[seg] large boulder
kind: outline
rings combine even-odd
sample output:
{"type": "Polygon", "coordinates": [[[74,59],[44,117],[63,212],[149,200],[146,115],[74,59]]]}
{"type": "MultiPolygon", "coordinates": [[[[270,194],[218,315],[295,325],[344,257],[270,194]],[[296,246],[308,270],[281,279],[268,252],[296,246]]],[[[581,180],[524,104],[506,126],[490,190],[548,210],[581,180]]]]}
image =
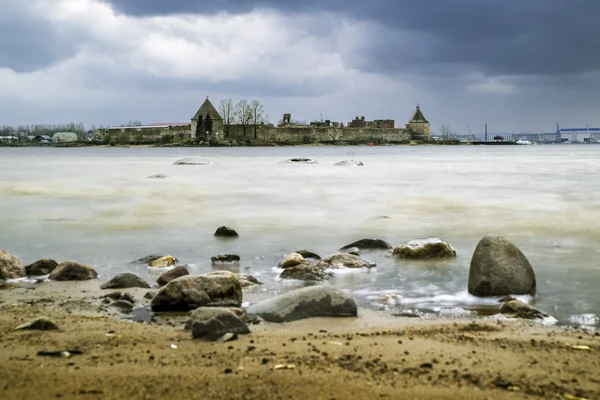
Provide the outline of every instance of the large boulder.
{"type": "Polygon", "coordinates": [[[158,286],[164,286],[173,280],[183,276],[190,275],[189,271],[186,266],[181,265],[174,268],[161,274],[157,280],[158,286]]]}
{"type": "Polygon", "coordinates": [[[30,276],[38,276],[47,275],[51,273],[58,265],[56,261],[52,259],[42,259],[24,267],[27,275],[30,276]]]}
{"type": "Polygon", "coordinates": [[[61,281],[79,281],[96,279],[98,276],[98,274],[92,267],[72,261],[65,261],[58,265],[52,272],[49,277],[50,280],[61,281]]]}
{"type": "Polygon", "coordinates": [[[219,237],[238,237],[239,235],[233,228],[226,226],[221,226],[215,231],[214,236],[219,237]]]}
{"type": "Polygon", "coordinates": [[[438,238],[428,238],[424,239],[412,240],[399,245],[394,249],[393,253],[397,258],[420,259],[429,259],[452,258],[456,258],[456,251],[452,246],[438,238]]]}
{"type": "Polygon", "coordinates": [[[106,282],[99,287],[102,289],[113,289],[136,288],[150,288],[150,286],[147,282],[137,275],[133,273],[129,272],[125,272],[117,275],[110,280],[111,281],[106,282]]]}
{"type": "Polygon", "coordinates": [[[258,316],[269,322],[287,322],[316,317],[357,317],[357,307],[355,301],[343,292],[333,288],[324,286],[312,286],[305,288],[295,290],[261,302],[251,306],[247,309],[247,313],[258,316]]]}
{"type": "Polygon", "coordinates": [[[186,329],[191,329],[193,339],[199,338],[213,341],[228,333],[243,334],[249,334],[250,331],[247,325],[233,312],[229,308],[212,307],[201,307],[192,311],[186,324],[186,329]]]}
{"type": "Polygon", "coordinates": [[[4,250],[0,250],[0,279],[3,280],[20,278],[26,275],[25,269],[19,260],[13,255],[4,250]]]}
{"type": "Polygon", "coordinates": [[[317,267],[325,269],[339,269],[350,268],[354,269],[359,268],[372,268],[377,266],[375,263],[352,254],[344,253],[336,253],[322,260],[317,263],[317,267]]]}
{"type": "Polygon", "coordinates": [[[534,271],[527,258],[513,243],[499,236],[486,236],[478,243],[471,260],[468,283],[468,293],[477,296],[502,296],[512,294],[523,294],[536,295],[536,280],[534,271]]]}
{"type": "Polygon", "coordinates": [[[392,249],[392,246],[384,240],[373,238],[365,238],[367,239],[362,239],[349,244],[339,249],[343,251],[355,247],[361,250],[378,250],[376,249],[387,250],[392,249]]]}
{"type": "Polygon", "coordinates": [[[157,268],[164,268],[169,267],[175,265],[176,261],[177,261],[175,257],[168,255],[153,260],[148,263],[149,268],[150,267],[157,268]]]}
{"type": "Polygon", "coordinates": [[[306,261],[304,258],[301,254],[297,253],[291,253],[287,255],[279,262],[278,267],[284,269],[290,268],[302,263],[306,261]]]}
{"type": "Polygon", "coordinates": [[[326,268],[319,267],[307,261],[302,261],[301,263],[285,269],[280,275],[280,279],[292,279],[306,281],[313,281],[320,282],[329,280],[333,277],[333,273],[324,269],[326,268]]]}
{"type": "Polygon", "coordinates": [[[195,309],[199,307],[240,307],[242,302],[242,290],[240,282],[233,273],[226,271],[220,271],[201,276],[188,275],[172,280],[157,293],[153,298],[151,302],[152,309],[155,311],[187,311],[195,309]]]}

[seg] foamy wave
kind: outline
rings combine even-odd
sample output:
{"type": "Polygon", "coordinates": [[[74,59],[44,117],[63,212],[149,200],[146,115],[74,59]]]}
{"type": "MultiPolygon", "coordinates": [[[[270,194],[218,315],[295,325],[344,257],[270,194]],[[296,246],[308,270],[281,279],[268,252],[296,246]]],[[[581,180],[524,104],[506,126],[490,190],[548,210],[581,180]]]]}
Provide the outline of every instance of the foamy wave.
{"type": "Polygon", "coordinates": [[[591,314],[582,314],[574,315],[570,316],[568,320],[572,323],[577,325],[588,326],[594,326],[600,323],[600,318],[594,314],[589,313],[591,314]]]}

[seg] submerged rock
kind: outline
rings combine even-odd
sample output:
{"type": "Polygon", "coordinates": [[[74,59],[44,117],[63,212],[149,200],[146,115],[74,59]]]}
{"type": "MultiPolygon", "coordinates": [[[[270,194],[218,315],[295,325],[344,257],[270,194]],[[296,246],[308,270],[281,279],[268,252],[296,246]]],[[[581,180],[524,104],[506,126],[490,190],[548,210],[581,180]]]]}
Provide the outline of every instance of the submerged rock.
{"type": "Polygon", "coordinates": [[[174,268],[161,274],[157,280],[158,286],[163,286],[169,283],[169,282],[182,276],[190,275],[188,268],[184,266],[178,266],[174,268]]]}
{"type": "Polygon", "coordinates": [[[205,307],[201,307],[192,311],[186,324],[186,329],[191,329],[193,339],[204,339],[214,341],[227,333],[242,334],[249,334],[250,331],[247,325],[233,312],[230,309],[217,307],[213,308],[205,307]]]}
{"type": "Polygon", "coordinates": [[[468,283],[468,293],[477,296],[502,296],[512,294],[525,294],[536,295],[536,280],[534,271],[525,255],[512,243],[500,236],[486,236],[478,243],[471,260],[468,283]]]}
{"type": "Polygon", "coordinates": [[[321,257],[317,254],[313,252],[306,250],[297,250],[299,251],[294,252],[299,254],[305,259],[310,259],[321,260],[321,257]]]}
{"type": "Polygon", "coordinates": [[[367,260],[355,255],[346,253],[336,253],[318,262],[316,267],[320,267],[326,269],[340,269],[349,268],[353,269],[360,268],[372,268],[377,266],[376,263],[367,260]]]}
{"type": "MultiPolygon", "coordinates": [[[[134,261],[131,262],[133,263],[146,264],[152,263],[151,262],[164,257],[169,256],[168,254],[151,254],[153,255],[146,256],[141,258],[134,261]]],[[[175,257],[175,261],[177,262],[178,261],[175,257]]]]}
{"type": "Polygon", "coordinates": [[[45,317],[40,317],[30,322],[22,324],[16,327],[15,330],[40,330],[44,331],[53,330],[57,330],[59,329],[56,323],[49,319],[45,317]]]}
{"type": "Polygon", "coordinates": [[[233,273],[226,271],[221,271],[201,276],[193,276],[191,275],[180,277],[171,281],[165,286],[161,288],[151,301],[152,311],[186,311],[201,307],[213,307],[217,306],[226,307],[240,307],[242,300],[242,291],[240,282],[233,273]]]}
{"type": "Polygon", "coordinates": [[[361,256],[361,253],[359,248],[357,247],[354,247],[347,249],[345,252],[349,254],[351,254],[357,256],[361,256]]]}
{"type": "Polygon", "coordinates": [[[500,300],[502,304],[500,312],[504,314],[508,314],[514,317],[524,319],[543,319],[549,317],[549,315],[532,306],[529,305],[509,296],[509,297],[500,300]]]}
{"type": "Polygon", "coordinates": [[[196,158],[185,158],[183,159],[178,160],[173,164],[176,165],[206,165],[210,164],[210,161],[202,159],[196,158]]]}
{"type": "Polygon", "coordinates": [[[311,263],[307,261],[302,261],[302,262],[292,267],[286,268],[280,275],[280,279],[292,279],[306,281],[311,281],[320,282],[330,280],[333,276],[333,272],[328,271],[324,268],[316,266],[311,263]]]}
{"type": "Polygon", "coordinates": [[[392,249],[392,246],[384,240],[373,238],[365,238],[367,239],[362,239],[349,244],[341,248],[342,251],[351,248],[355,247],[361,250],[375,250],[379,249],[384,250],[392,249]]]}
{"type": "Polygon", "coordinates": [[[214,234],[214,236],[219,237],[238,237],[239,235],[235,230],[227,226],[222,226],[218,228],[214,234]]]}
{"type": "Polygon", "coordinates": [[[303,256],[298,253],[291,253],[287,255],[278,263],[278,268],[282,268],[285,269],[293,267],[304,262],[305,261],[303,256]]]}
{"type": "Polygon", "coordinates": [[[106,282],[99,287],[102,289],[113,289],[136,288],[150,288],[150,286],[147,282],[137,275],[133,273],[129,272],[125,272],[117,275],[110,280],[111,281],[106,282]]]}
{"type": "Polygon", "coordinates": [[[424,239],[418,239],[409,241],[399,245],[394,249],[393,254],[398,258],[421,259],[431,259],[452,258],[456,258],[456,251],[452,246],[438,238],[428,238],[424,239]]]}
{"type": "Polygon", "coordinates": [[[98,274],[92,267],[72,261],[65,261],[58,265],[49,276],[49,280],[62,281],[79,281],[97,279],[98,274]]]}
{"type": "Polygon", "coordinates": [[[248,314],[256,315],[269,322],[288,322],[315,317],[357,317],[357,307],[355,301],[343,292],[333,288],[324,286],[311,286],[286,293],[251,306],[247,310],[248,314]]]}
{"type": "Polygon", "coordinates": [[[238,262],[240,261],[240,257],[239,255],[231,254],[224,254],[222,255],[212,256],[211,258],[211,262],[214,263],[229,263],[238,262]]]}
{"type": "Polygon", "coordinates": [[[156,174],[154,175],[148,176],[147,179],[165,179],[169,178],[169,176],[164,174],[156,174]]]}
{"type": "Polygon", "coordinates": [[[38,276],[47,275],[51,273],[58,265],[56,261],[52,259],[42,259],[24,267],[27,275],[30,276],[38,276]]]}
{"type": "Polygon", "coordinates": [[[286,160],[286,163],[291,164],[317,164],[317,161],[309,158],[294,158],[286,160]]]}
{"type": "Polygon", "coordinates": [[[352,160],[344,160],[333,164],[336,166],[364,166],[363,162],[362,161],[352,160]]]}
{"type": "Polygon", "coordinates": [[[149,267],[158,268],[162,268],[169,267],[175,265],[175,264],[177,260],[172,256],[169,255],[162,257],[149,262],[148,265],[149,267]]]}
{"type": "Polygon", "coordinates": [[[4,250],[0,250],[0,280],[4,280],[20,278],[26,276],[26,272],[25,269],[19,260],[13,255],[4,250]]]}

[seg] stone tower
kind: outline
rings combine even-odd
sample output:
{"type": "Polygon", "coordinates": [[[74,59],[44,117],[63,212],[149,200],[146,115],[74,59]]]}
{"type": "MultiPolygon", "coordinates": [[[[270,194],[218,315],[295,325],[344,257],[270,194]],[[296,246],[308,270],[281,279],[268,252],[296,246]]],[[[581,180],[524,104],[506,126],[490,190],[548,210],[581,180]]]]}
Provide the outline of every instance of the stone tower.
{"type": "Polygon", "coordinates": [[[196,138],[198,132],[206,135],[206,131],[210,137],[214,134],[222,134],[223,130],[223,119],[207,97],[206,99],[191,120],[191,137],[196,138]]]}
{"type": "Polygon", "coordinates": [[[427,141],[431,140],[430,125],[429,121],[425,118],[422,112],[421,112],[419,104],[417,103],[416,109],[411,119],[405,127],[411,132],[412,140],[422,140],[427,141]]]}

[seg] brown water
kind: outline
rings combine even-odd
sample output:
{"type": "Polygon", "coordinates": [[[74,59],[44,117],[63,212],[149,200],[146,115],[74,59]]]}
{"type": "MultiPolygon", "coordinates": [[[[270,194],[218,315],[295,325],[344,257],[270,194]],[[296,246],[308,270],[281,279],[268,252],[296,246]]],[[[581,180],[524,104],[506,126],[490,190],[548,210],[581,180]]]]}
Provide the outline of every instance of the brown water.
{"type": "Polygon", "coordinates": [[[434,315],[468,316],[472,307],[490,305],[496,301],[473,298],[465,292],[470,258],[479,238],[488,233],[501,234],[519,246],[533,264],[538,279],[538,296],[530,301],[562,322],[598,325],[600,273],[600,179],[600,145],[544,145],[536,146],[225,148],[201,149],[123,148],[0,148],[0,247],[14,253],[26,264],[39,258],[74,259],[95,266],[104,280],[128,269],[152,280],[146,266],[132,265],[129,261],[154,252],[172,253],[198,273],[211,271],[210,256],[230,251],[242,256],[241,271],[254,274],[266,284],[252,295],[261,298],[298,286],[297,282],[280,282],[275,266],[284,254],[304,247],[324,256],[355,240],[367,237],[379,237],[395,245],[410,239],[434,236],[448,241],[457,249],[458,258],[452,261],[420,263],[392,260],[382,251],[364,255],[379,265],[375,270],[338,273],[331,284],[351,293],[361,304],[396,312],[409,310],[434,315]],[[219,225],[230,225],[240,233],[240,238],[232,241],[215,240],[212,234],[219,225]],[[172,163],[184,157],[199,157],[212,162],[206,166],[179,166],[172,163]],[[290,165],[280,162],[292,157],[313,157],[318,165],[290,165]],[[365,167],[338,167],[333,163],[347,159],[363,160],[365,167]],[[145,179],[159,172],[168,175],[170,179],[145,179]]]}

